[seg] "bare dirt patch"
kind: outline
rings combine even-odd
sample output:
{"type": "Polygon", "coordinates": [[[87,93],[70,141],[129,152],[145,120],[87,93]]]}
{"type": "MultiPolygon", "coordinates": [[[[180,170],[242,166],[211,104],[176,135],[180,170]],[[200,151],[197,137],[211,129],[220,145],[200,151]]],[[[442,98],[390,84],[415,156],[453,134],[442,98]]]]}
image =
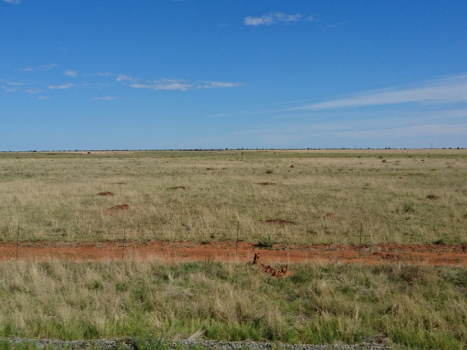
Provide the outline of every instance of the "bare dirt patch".
{"type": "Polygon", "coordinates": [[[260,260],[260,253],[255,253],[254,256],[253,261],[253,265],[257,265],[258,266],[261,273],[269,275],[278,278],[287,277],[292,275],[292,273],[289,269],[289,265],[287,264],[281,267],[274,268],[269,265],[264,265],[260,260]]]}
{"type": "Polygon", "coordinates": [[[175,190],[179,189],[183,189],[183,190],[187,188],[184,186],[173,186],[175,187],[170,187],[170,189],[175,190]]]}
{"type": "Polygon", "coordinates": [[[267,223],[272,223],[277,224],[283,227],[286,225],[296,225],[296,223],[292,221],[279,219],[275,218],[277,219],[269,219],[264,221],[267,223]]]}
{"type": "Polygon", "coordinates": [[[275,183],[269,182],[262,182],[260,183],[257,184],[268,186],[269,185],[277,185],[275,183]]]}
{"type": "Polygon", "coordinates": [[[101,192],[96,195],[103,196],[111,196],[115,195],[111,192],[101,192]]]}
{"type": "Polygon", "coordinates": [[[51,242],[19,242],[17,251],[16,242],[10,241],[0,242],[0,261],[15,261],[17,255],[20,260],[40,260],[63,259],[78,261],[99,261],[118,260],[130,258],[153,258],[171,262],[199,261],[250,262],[255,253],[260,253],[262,259],[270,264],[279,263],[301,263],[314,261],[331,262],[343,264],[354,263],[370,265],[393,263],[400,263],[416,265],[449,266],[460,266],[467,267],[467,247],[463,245],[404,245],[398,244],[366,245],[299,245],[275,244],[273,249],[263,249],[256,247],[254,242],[212,242],[208,245],[191,242],[161,242],[153,241],[142,244],[134,242],[111,242],[77,243],[51,242]]]}
{"type": "Polygon", "coordinates": [[[127,204],[120,204],[122,205],[117,205],[110,208],[109,209],[109,210],[114,211],[123,211],[131,209],[129,208],[131,207],[127,204]]]}

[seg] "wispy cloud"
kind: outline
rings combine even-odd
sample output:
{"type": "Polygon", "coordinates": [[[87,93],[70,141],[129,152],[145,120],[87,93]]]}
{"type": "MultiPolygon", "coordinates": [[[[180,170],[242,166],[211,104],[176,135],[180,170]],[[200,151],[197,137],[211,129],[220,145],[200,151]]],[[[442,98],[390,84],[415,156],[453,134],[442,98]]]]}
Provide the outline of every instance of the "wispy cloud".
{"type": "MultiPolygon", "coordinates": [[[[286,14],[282,12],[270,12],[259,17],[255,17],[249,16],[245,17],[244,22],[245,25],[250,26],[269,25],[281,22],[290,23],[299,21],[304,17],[300,14],[296,14],[292,15],[290,14],[286,14]]],[[[311,15],[308,19],[312,19],[311,15]]]]}
{"type": "Polygon", "coordinates": [[[137,80],[131,77],[126,75],[120,74],[116,79],[116,81],[132,81],[137,80]]]}
{"type": "Polygon", "coordinates": [[[24,83],[18,82],[8,81],[0,80],[3,82],[8,85],[15,86],[20,86],[24,85],[24,83]]]}
{"type": "Polygon", "coordinates": [[[103,97],[94,98],[91,100],[98,101],[110,101],[118,99],[117,97],[110,96],[107,96],[103,97]]]}
{"type": "Polygon", "coordinates": [[[40,100],[46,100],[50,98],[49,96],[41,96],[37,98],[40,100]]]}
{"type": "Polygon", "coordinates": [[[192,88],[192,84],[184,83],[176,80],[166,79],[162,79],[164,80],[156,81],[154,84],[154,90],[179,90],[184,91],[189,89],[192,88]]]}
{"type": "Polygon", "coordinates": [[[32,72],[34,69],[31,67],[28,67],[20,69],[22,72],[32,72]]]}
{"type": "Polygon", "coordinates": [[[17,87],[12,87],[14,88],[2,86],[1,88],[6,92],[14,92],[18,90],[20,89],[17,87]]]}
{"type": "Polygon", "coordinates": [[[71,88],[76,85],[75,84],[69,83],[65,84],[59,85],[48,85],[48,88],[51,89],[67,89],[71,88]]]}
{"type": "Polygon", "coordinates": [[[242,83],[228,82],[209,81],[208,83],[207,81],[203,87],[204,88],[226,88],[237,87],[243,85],[242,83]]]}
{"type": "Polygon", "coordinates": [[[390,139],[396,137],[404,137],[435,136],[458,136],[467,135],[467,123],[461,123],[459,124],[431,124],[408,126],[404,127],[383,129],[363,130],[344,131],[336,132],[336,137],[349,137],[354,138],[377,139],[390,139]]]}
{"type": "Polygon", "coordinates": [[[42,92],[42,90],[37,88],[35,88],[31,89],[25,90],[27,93],[32,94],[36,94],[42,92]]]}
{"type": "Polygon", "coordinates": [[[395,88],[367,91],[341,98],[300,107],[294,109],[315,110],[319,110],[339,108],[358,107],[381,105],[390,105],[408,103],[446,103],[467,102],[467,74],[438,79],[429,81],[409,87],[395,88]]]}
{"type": "Polygon", "coordinates": [[[5,2],[11,4],[20,4],[22,0],[2,0],[5,2]]]}
{"type": "Polygon", "coordinates": [[[75,77],[79,74],[76,71],[72,70],[68,70],[64,73],[66,76],[75,77]]]}
{"type": "Polygon", "coordinates": [[[152,89],[154,86],[151,84],[146,84],[132,83],[134,84],[130,84],[130,87],[138,89],[152,89]]]}
{"type": "Polygon", "coordinates": [[[20,86],[24,85],[24,84],[20,82],[8,81],[5,80],[0,78],[0,82],[4,84],[6,84],[0,87],[0,88],[6,92],[13,92],[18,91],[20,86]]]}
{"type": "Polygon", "coordinates": [[[242,83],[232,82],[211,81],[199,82],[192,82],[183,80],[171,79],[162,79],[155,81],[147,81],[141,82],[141,79],[132,78],[125,76],[121,77],[120,81],[128,80],[128,81],[132,82],[129,86],[136,89],[142,89],[165,90],[178,90],[183,91],[196,89],[219,88],[230,88],[239,86],[243,85],[242,83]]]}

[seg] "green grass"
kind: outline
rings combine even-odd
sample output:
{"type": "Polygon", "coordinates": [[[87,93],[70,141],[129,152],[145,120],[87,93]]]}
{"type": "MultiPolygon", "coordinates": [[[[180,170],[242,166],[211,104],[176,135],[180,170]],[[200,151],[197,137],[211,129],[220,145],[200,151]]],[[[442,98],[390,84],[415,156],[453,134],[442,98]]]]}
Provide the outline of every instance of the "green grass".
{"type": "Polygon", "coordinates": [[[79,339],[116,338],[127,336],[143,339],[165,339],[186,338],[193,334],[200,334],[207,339],[238,341],[243,340],[264,340],[291,343],[353,343],[386,337],[386,342],[421,348],[458,349],[467,346],[467,270],[461,269],[395,265],[374,266],[310,264],[292,265],[293,277],[277,279],[260,274],[255,266],[212,262],[171,265],[155,261],[128,261],[97,263],[81,263],[61,261],[47,262],[16,262],[0,264],[0,297],[2,301],[0,312],[0,337],[79,339]]]}
{"type": "Polygon", "coordinates": [[[181,240],[196,241],[235,240],[238,226],[241,240],[257,242],[269,231],[278,243],[359,243],[360,225],[364,226],[363,243],[429,243],[442,239],[446,244],[467,243],[467,191],[464,184],[467,173],[467,151],[457,150],[317,151],[273,151],[111,152],[84,154],[49,152],[23,153],[0,153],[0,194],[2,201],[0,208],[0,240],[15,240],[19,230],[19,240],[74,241],[122,241],[124,229],[127,240],[140,241],[154,240],[177,241],[181,240]],[[285,227],[264,222],[275,218],[284,218],[297,223],[285,227]],[[107,209],[120,204],[129,204],[132,210],[124,212],[112,212],[107,209]],[[101,197],[97,193],[111,191],[113,196],[101,197]],[[274,182],[274,186],[261,186],[261,182],[274,182]],[[383,163],[379,157],[383,155],[387,162],[383,163]],[[186,188],[174,190],[178,185],[186,188]],[[437,196],[432,201],[428,195],[437,196]]]}

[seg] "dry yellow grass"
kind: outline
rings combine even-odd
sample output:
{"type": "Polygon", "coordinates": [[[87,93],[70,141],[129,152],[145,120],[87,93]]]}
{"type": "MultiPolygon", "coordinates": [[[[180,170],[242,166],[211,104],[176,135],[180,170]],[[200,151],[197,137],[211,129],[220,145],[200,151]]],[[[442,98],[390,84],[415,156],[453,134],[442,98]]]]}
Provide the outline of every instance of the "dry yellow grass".
{"type": "Polygon", "coordinates": [[[359,243],[360,225],[363,225],[363,243],[430,243],[441,240],[446,243],[467,243],[467,201],[467,151],[454,150],[305,151],[246,151],[178,152],[26,153],[0,153],[0,198],[0,239],[15,240],[18,232],[21,240],[90,241],[121,240],[125,231],[126,239],[139,241],[152,240],[191,241],[234,240],[239,226],[241,240],[255,241],[270,234],[276,242],[299,243],[359,243]],[[294,221],[296,225],[278,226],[264,221],[275,218],[294,221]],[[126,211],[110,211],[111,206],[127,204],[132,208],[126,211]],[[97,196],[99,192],[112,192],[114,196],[97,196]],[[270,182],[276,185],[259,185],[263,182],[270,182]],[[186,189],[172,189],[182,185],[186,189]],[[432,194],[437,199],[427,199],[432,194]]]}

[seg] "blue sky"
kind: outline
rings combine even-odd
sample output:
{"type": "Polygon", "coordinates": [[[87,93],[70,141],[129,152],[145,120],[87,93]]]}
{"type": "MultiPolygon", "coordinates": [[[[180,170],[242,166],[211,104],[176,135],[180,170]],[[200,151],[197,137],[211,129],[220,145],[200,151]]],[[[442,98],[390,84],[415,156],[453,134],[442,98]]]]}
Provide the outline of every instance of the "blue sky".
{"type": "Polygon", "coordinates": [[[394,148],[467,147],[467,1],[397,0],[386,1],[342,0],[101,0],[97,1],[45,0],[0,0],[0,151],[44,150],[228,148],[394,148]]]}

